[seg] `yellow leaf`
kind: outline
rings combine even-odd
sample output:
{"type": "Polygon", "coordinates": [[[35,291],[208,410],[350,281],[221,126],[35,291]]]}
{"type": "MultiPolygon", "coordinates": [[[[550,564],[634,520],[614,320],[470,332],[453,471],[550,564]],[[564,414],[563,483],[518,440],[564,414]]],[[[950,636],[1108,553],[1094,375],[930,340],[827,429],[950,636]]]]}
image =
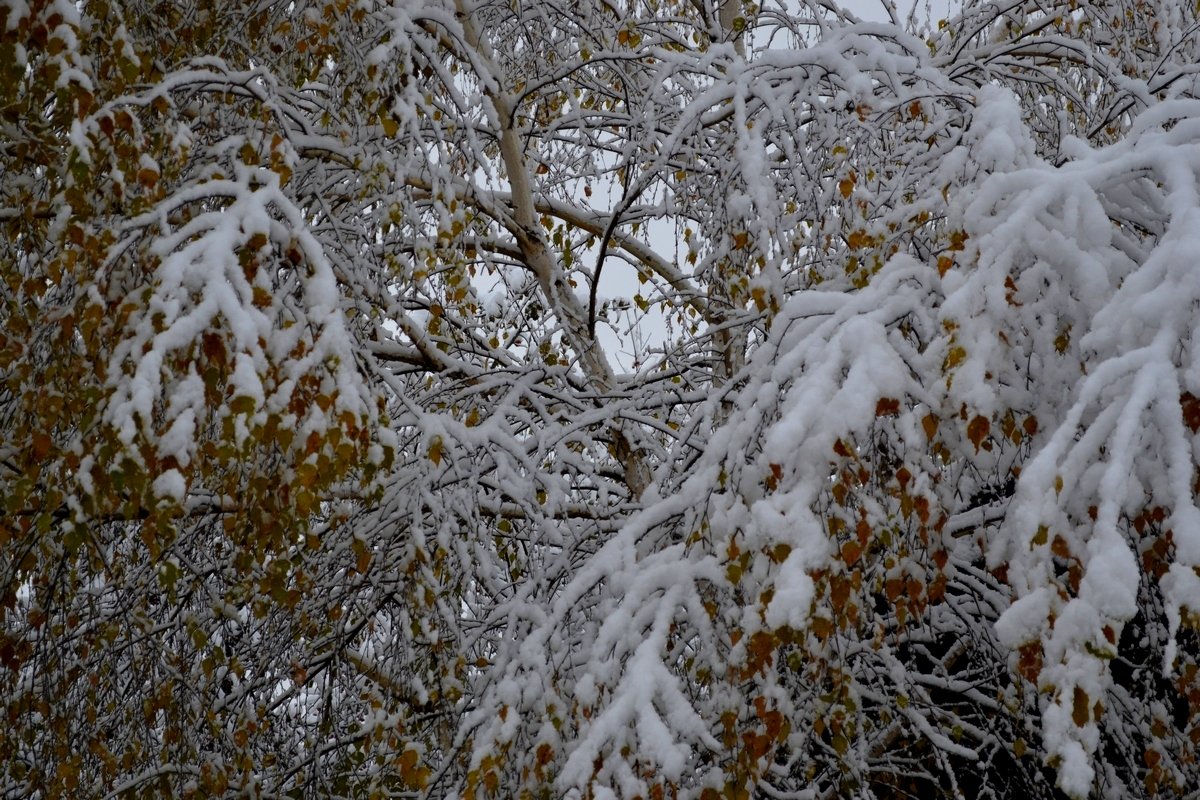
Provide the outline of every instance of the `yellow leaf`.
{"type": "Polygon", "coordinates": [[[295,473],[296,482],[303,488],[311,488],[315,483],[317,476],[317,470],[314,464],[307,462],[301,464],[296,468],[295,473]]]}
{"type": "Polygon", "coordinates": [[[252,413],[256,407],[256,402],[253,397],[246,395],[239,395],[233,399],[230,405],[230,410],[235,414],[245,414],[252,413]]]}
{"type": "Polygon", "coordinates": [[[869,235],[864,231],[860,229],[850,233],[847,238],[847,245],[852,249],[861,249],[870,245],[871,240],[869,235]]]}
{"type": "Polygon", "coordinates": [[[270,292],[260,286],[254,286],[252,290],[252,301],[254,306],[261,309],[270,307],[272,303],[273,298],[270,292]]]}
{"type": "Polygon", "coordinates": [[[848,176],[839,182],[838,186],[841,196],[848,199],[851,195],[854,189],[856,182],[856,174],[852,171],[848,176]]]}
{"type": "Polygon", "coordinates": [[[760,286],[756,286],[751,291],[752,298],[758,311],[763,311],[766,309],[767,305],[765,297],[765,290],[760,286]]]}
{"type": "Polygon", "coordinates": [[[1071,325],[1066,325],[1056,338],[1054,343],[1056,350],[1060,354],[1064,354],[1070,345],[1071,335],[1071,325]]]}

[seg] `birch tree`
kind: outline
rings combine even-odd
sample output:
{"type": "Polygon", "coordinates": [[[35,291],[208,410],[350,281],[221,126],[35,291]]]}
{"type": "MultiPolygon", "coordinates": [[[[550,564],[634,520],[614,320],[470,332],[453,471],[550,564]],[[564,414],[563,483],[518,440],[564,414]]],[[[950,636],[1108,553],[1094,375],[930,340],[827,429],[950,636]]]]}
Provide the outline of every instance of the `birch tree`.
{"type": "Polygon", "coordinates": [[[1198,782],[1200,518],[1196,503],[1200,381],[1193,342],[1200,173],[1195,8],[1182,3],[968,3],[952,19],[921,21],[883,3],[884,22],[865,21],[831,3],[584,2],[9,2],[0,4],[0,271],[0,691],[4,797],[879,797],[1180,797],[1198,782]],[[655,324],[650,344],[631,332],[655,324]]]}

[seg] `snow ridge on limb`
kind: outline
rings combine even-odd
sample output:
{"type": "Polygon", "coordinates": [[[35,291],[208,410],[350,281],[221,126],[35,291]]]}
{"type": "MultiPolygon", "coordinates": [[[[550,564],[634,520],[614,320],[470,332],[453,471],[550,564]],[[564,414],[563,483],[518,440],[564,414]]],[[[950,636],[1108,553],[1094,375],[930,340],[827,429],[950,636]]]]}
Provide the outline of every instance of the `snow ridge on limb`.
{"type": "Polygon", "coordinates": [[[1032,415],[1042,432],[1029,460],[1020,466],[1016,490],[998,536],[988,541],[988,565],[1006,570],[1017,600],[996,623],[1001,642],[1028,655],[1036,647],[1039,667],[1030,673],[1039,687],[1047,761],[1055,767],[1060,787],[1070,796],[1087,797],[1096,783],[1105,705],[1121,700],[1123,689],[1114,689],[1110,664],[1124,655],[1123,629],[1143,607],[1138,596],[1144,578],[1137,535],[1148,509],[1165,508],[1177,542],[1174,561],[1159,579],[1168,636],[1156,658],[1169,673],[1173,668],[1179,620],[1195,602],[1193,569],[1195,429],[1189,421],[1194,377],[1192,333],[1197,291],[1188,255],[1195,248],[1197,155],[1193,101],[1167,101],[1141,114],[1123,141],[1098,150],[1072,144],[1071,159],[1058,168],[1033,160],[989,176],[963,195],[962,225],[971,238],[967,251],[971,271],[947,285],[942,315],[952,327],[950,348],[962,348],[948,388],[948,397],[986,415],[1017,407],[1032,415]]]}
{"type": "MultiPolygon", "coordinates": [[[[760,649],[782,629],[802,637],[818,595],[811,574],[823,572],[836,552],[825,523],[811,511],[827,485],[835,454],[875,422],[881,402],[891,413],[891,398],[906,398],[909,406],[928,400],[914,376],[922,357],[898,327],[903,320],[914,329],[930,327],[921,307],[937,277],[933,270],[900,255],[886,265],[869,288],[853,294],[814,291],[793,296],[775,318],[772,337],[751,357],[735,411],[715,434],[689,477],[624,527],[566,588],[559,608],[567,615],[600,579],[611,600],[598,606],[593,656],[579,680],[591,710],[558,784],[630,797],[648,790],[639,773],[662,775],[675,784],[681,763],[675,753],[682,744],[699,789],[736,779],[715,740],[701,732],[721,727],[725,715],[755,704],[743,692],[755,690],[772,699],[769,719],[781,720],[794,711],[764,662],[777,644],[760,649]],[[740,681],[761,672],[763,685],[748,689],[740,681]],[[760,598],[741,607],[733,597],[760,598]],[[666,751],[659,742],[675,742],[666,751]]],[[[765,751],[744,764],[746,781],[758,773],[765,751]]],[[[916,437],[920,422],[899,420],[916,437]]],[[[786,738],[787,732],[775,726],[772,735],[786,738]]]]}

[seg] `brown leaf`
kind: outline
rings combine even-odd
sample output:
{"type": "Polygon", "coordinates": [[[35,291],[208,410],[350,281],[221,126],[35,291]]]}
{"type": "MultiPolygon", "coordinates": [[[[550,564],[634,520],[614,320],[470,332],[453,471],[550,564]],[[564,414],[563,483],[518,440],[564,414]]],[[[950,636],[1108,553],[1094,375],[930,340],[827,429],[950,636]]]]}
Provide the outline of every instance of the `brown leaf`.
{"type": "Polygon", "coordinates": [[[1180,398],[1180,405],[1185,423],[1193,433],[1200,431],[1200,398],[1190,392],[1184,392],[1180,398]]]}
{"type": "Polygon", "coordinates": [[[853,566],[858,560],[862,552],[862,547],[857,541],[851,540],[843,544],[841,550],[842,561],[848,566],[853,566]]]}
{"type": "Polygon", "coordinates": [[[1040,642],[1035,641],[1021,645],[1018,649],[1018,672],[1028,681],[1035,683],[1041,671],[1043,662],[1042,648],[1040,642]]]}
{"type": "Polygon", "coordinates": [[[875,413],[876,417],[895,416],[899,414],[900,407],[899,400],[894,398],[880,398],[877,403],[876,409],[875,413]]]}
{"type": "Polygon", "coordinates": [[[968,425],[967,430],[968,437],[978,452],[982,444],[988,435],[990,430],[990,420],[982,415],[976,415],[968,425]]]}
{"type": "Polygon", "coordinates": [[[860,519],[856,526],[856,533],[859,545],[865,547],[870,538],[872,529],[869,523],[864,519],[860,519]]]}
{"type": "Polygon", "coordinates": [[[1038,429],[1038,422],[1035,416],[1029,415],[1023,422],[1022,426],[1028,436],[1032,436],[1036,434],[1038,429]]]}
{"type": "Polygon", "coordinates": [[[1080,687],[1076,686],[1073,693],[1072,714],[1072,720],[1077,726],[1082,727],[1086,725],[1090,718],[1089,701],[1088,694],[1080,687]]]}
{"type": "Polygon", "coordinates": [[[219,367],[223,367],[226,363],[227,357],[225,345],[221,336],[215,333],[204,333],[201,339],[202,352],[209,362],[219,367]]]}
{"type": "Polygon", "coordinates": [[[1064,559],[1070,558],[1071,552],[1068,542],[1060,534],[1055,536],[1051,543],[1051,550],[1054,555],[1064,559]]]}
{"type": "Polygon", "coordinates": [[[44,432],[38,431],[33,433],[31,445],[31,453],[35,461],[43,461],[48,455],[52,447],[52,438],[44,432]]]}

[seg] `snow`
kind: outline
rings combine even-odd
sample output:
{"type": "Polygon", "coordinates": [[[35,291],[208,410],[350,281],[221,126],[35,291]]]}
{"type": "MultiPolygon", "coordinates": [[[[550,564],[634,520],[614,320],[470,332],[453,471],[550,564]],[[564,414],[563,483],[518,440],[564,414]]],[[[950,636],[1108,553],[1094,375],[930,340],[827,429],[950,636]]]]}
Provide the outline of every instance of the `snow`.
{"type": "Polygon", "coordinates": [[[994,625],[1000,641],[1007,647],[1014,649],[1026,643],[1039,640],[1046,625],[1047,618],[1053,608],[1059,606],[1057,595],[1050,587],[1042,586],[1018,599],[1001,616],[994,625]]]}
{"type": "Polygon", "coordinates": [[[1029,163],[1033,157],[1034,147],[1022,117],[1022,112],[1015,96],[1010,90],[992,85],[985,85],[978,91],[972,123],[971,132],[973,161],[983,170],[993,172],[1005,171],[1029,163]]]}
{"type": "Polygon", "coordinates": [[[163,472],[155,478],[152,488],[156,497],[167,499],[177,503],[182,503],[186,494],[187,484],[182,474],[176,469],[171,469],[163,472]]]}
{"type": "Polygon", "coordinates": [[[1177,644],[1176,639],[1185,613],[1200,614],[1200,577],[1192,566],[1185,563],[1175,563],[1170,566],[1167,573],[1160,582],[1165,603],[1165,611],[1168,623],[1167,630],[1168,640],[1164,649],[1162,671],[1165,677],[1174,674],[1176,669],[1177,644]]]}
{"type": "Polygon", "coordinates": [[[79,467],[75,472],[75,478],[79,485],[84,495],[94,495],[95,491],[95,486],[93,477],[91,471],[95,463],[95,457],[89,454],[84,456],[80,461],[79,467]]]}
{"type": "Polygon", "coordinates": [[[9,30],[16,30],[21,21],[28,18],[31,13],[30,6],[23,0],[9,0],[6,4],[8,7],[8,13],[6,19],[6,28],[9,30]]]}
{"type": "MultiPolygon", "coordinates": [[[[195,371],[178,375],[168,368],[175,354],[201,351],[205,336],[219,336],[231,367],[227,379],[232,398],[251,398],[259,423],[265,410],[282,413],[288,406],[299,379],[307,372],[325,373],[321,391],[336,395],[336,408],[370,416],[375,413],[369,390],[355,368],[354,349],[339,306],[339,295],[333,270],[316,239],[305,231],[305,220],[281,190],[274,172],[243,170],[237,180],[212,180],[166,201],[170,204],[213,197],[225,200],[224,208],[194,216],[190,221],[155,238],[150,249],[161,258],[150,298],[132,319],[133,334],[116,349],[110,367],[115,392],[104,413],[127,447],[141,435],[154,442],[161,456],[173,455],[181,465],[188,465],[195,451],[195,438],[210,410],[206,408],[203,383],[195,371]],[[298,306],[280,294],[266,310],[256,305],[255,289],[263,290],[261,273],[253,284],[243,272],[239,252],[255,239],[264,242],[251,257],[270,259],[293,248],[303,254],[302,299],[298,306]],[[272,386],[263,383],[272,363],[281,364],[283,377],[272,386]],[[160,436],[151,432],[158,409],[165,409],[167,425],[160,436]],[[307,338],[307,354],[298,360],[290,355],[307,338]],[[278,314],[294,317],[287,325],[278,325],[278,314]]],[[[303,420],[291,420],[302,436],[323,431],[332,423],[315,405],[303,420]]],[[[152,211],[134,223],[158,226],[166,214],[152,211]]],[[[250,420],[234,422],[238,440],[250,435],[250,420]]],[[[143,168],[158,170],[158,164],[143,157],[143,168]]]]}
{"type": "Polygon", "coordinates": [[[262,384],[253,358],[248,353],[238,353],[235,360],[235,367],[230,378],[230,384],[234,391],[234,397],[249,397],[254,401],[255,407],[260,407],[264,402],[265,398],[262,384]]]}
{"type": "Polygon", "coordinates": [[[800,550],[793,550],[780,568],[775,581],[775,596],[767,610],[766,623],[773,628],[787,626],[796,630],[806,629],[814,594],[814,587],[811,575],[813,568],[823,563],[828,557],[828,553],[810,554],[800,550]]]}

